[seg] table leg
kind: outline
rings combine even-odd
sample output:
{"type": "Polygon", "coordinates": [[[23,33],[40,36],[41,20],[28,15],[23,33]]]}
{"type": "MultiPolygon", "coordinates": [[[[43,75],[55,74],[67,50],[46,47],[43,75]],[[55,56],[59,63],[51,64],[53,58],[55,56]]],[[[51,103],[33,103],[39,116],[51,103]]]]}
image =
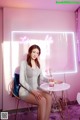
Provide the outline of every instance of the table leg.
{"type": "Polygon", "coordinates": [[[53,93],[55,101],[58,105],[59,107],[60,117],[61,115],[61,120],[64,120],[63,113],[63,111],[60,103],[55,93],[53,91],[52,95],[53,93]]]}
{"type": "Polygon", "coordinates": [[[68,114],[67,117],[68,115],[68,120],[70,120],[70,117],[68,109],[67,99],[66,99],[64,91],[62,91],[62,98],[64,107],[66,107],[66,110],[68,114]]]}

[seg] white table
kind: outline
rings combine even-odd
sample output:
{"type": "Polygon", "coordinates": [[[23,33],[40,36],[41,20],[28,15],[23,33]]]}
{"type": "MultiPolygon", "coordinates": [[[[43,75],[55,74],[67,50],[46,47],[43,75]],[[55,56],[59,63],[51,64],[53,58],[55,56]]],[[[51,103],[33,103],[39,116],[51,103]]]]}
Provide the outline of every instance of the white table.
{"type": "Polygon", "coordinates": [[[54,84],[54,86],[53,87],[49,87],[49,84],[48,83],[44,83],[40,85],[40,88],[45,91],[54,91],[52,92],[59,91],[64,91],[70,88],[70,85],[66,83],[54,84]]]}
{"type": "Polygon", "coordinates": [[[64,120],[63,114],[64,113],[60,111],[62,111],[61,108],[63,107],[57,97],[56,92],[62,92],[62,100],[64,100],[66,104],[67,108],[68,108],[66,100],[67,99],[63,96],[65,96],[64,93],[64,91],[68,90],[70,88],[70,84],[66,83],[54,84],[54,86],[52,87],[49,86],[49,83],[44,83],[40,85],[40,87],[43,91],[47,91],[52,92],[52,93],[54,96],[56,102],[58,103],[59,107],[60,114],[62,119],[64,120]]]}

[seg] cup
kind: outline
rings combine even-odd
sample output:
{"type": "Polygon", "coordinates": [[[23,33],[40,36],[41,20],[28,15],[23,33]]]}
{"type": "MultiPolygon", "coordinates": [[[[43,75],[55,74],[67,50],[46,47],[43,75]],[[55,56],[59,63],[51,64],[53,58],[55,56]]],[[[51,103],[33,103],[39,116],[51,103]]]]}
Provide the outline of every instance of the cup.
{"type": "Polygon", "coordinates": [[[49,81],[49,87],[53,87],[54,85],[54,81],[55,80],[51,79],[49,81]]]}

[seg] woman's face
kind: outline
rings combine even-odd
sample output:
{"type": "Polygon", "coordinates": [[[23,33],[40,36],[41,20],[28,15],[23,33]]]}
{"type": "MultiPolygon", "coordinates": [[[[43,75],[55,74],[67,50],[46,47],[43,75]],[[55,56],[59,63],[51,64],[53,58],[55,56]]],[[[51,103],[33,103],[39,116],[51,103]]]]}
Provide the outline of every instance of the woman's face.
{"type": "Polygon", "coordinates": [[[34,59],[38,58],[39,54],[39,51],[36,47],[34,50],[33,48],[31,55],[31,59],[36,60],[34,59]]]}

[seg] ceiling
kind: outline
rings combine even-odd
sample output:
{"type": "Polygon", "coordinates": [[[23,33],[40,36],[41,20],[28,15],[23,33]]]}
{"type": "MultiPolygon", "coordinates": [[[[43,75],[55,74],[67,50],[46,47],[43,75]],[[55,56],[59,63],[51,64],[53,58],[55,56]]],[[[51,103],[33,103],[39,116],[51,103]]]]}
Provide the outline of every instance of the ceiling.
{"type": "MultiPolygon", "coordinates": [[[[38,9],[54,10],[61,10],[74,11],[80,7],[80,4],[62,4],[64,5],[60,4],[56,4],[56,0],[0,0],[0,7],[10,7],[23,8],[38,9]]],[[[63,0],[59,0],[57,1],[61,1],[63,0]]],[[[79,1],[80,1],[80,0],[77,0],[79,1]]]]}

